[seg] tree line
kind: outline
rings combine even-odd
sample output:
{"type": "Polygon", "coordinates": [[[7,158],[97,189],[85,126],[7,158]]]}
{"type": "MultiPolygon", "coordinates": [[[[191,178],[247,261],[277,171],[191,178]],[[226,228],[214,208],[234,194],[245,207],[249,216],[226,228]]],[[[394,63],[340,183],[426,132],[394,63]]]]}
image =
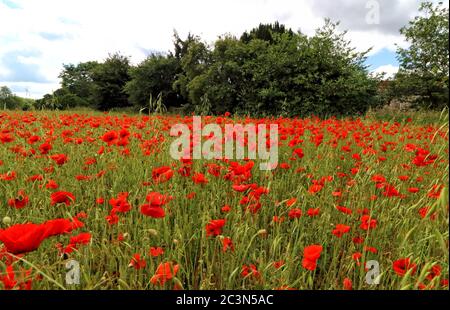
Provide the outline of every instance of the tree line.
{"type": "Polygon", "coordinates": [[[273,24],[262,24],[238,37],[226,35],[220,37],[210,46],[199,37],[191,34],[182,39],[175,31],[173,39],[174,49],[167,53],[153,53],[136,66],[131,65],[129,58],[119,53],[112,54],[103,62],[93,61],[64,65],[60,76],[61,88],[34,102],[36,109],[66,109],[76,107],[89,107],[101,110],[109,110],[115,108],[132,108],[137,110],[170,111],[203,114],[220,114],[227,112],[243,115],[265,116],[272,115],[294,116],[317,115],[355,115],[383,105],[395,99],[407,102],[412,107],[440,109],[448,105],[448,10],[440,3],[436,5],[424,1],[420,7],[421,14],[400,30],[410,44],[407,49],[398,48],[397,53],[401,68],[392,80],[383,83],[383,76],[370,74],[365,63],[368,51],[359,52],[352,48],[344,33],[337,30],[338,24],[329,20],[311,36],[296,32],[277,22],[273,24]]]}

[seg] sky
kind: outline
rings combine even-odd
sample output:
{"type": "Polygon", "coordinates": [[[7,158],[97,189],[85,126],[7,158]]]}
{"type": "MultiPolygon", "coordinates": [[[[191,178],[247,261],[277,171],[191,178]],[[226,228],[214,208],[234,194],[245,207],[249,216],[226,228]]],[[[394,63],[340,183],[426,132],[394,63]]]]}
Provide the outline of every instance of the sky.
{"type": "Polygon", "coordinates": [[[419,0],[163,0],[0,0],[0,86],[6,85],[19,96],[38,98],[59,88],[58,76],[64,64],[84,62],[90,60],[103,61],[110,53],[119,52],[130,57],[132,63],[137,64],[152,52],[167,52],[173,49],[172,37],[175,29],[183,39],[190,32],[200,36],[210,44],[220,35],[229,34],[238,36],[262,23],[280,22],[307,35],[313,35],[316,29],[323,26],[325,16],[340,22],[340,30],[347,30],[347,37],[359,52],[371,48],[367,62],[370,72],[386,72],[390,77],[399,69],[395,52],[397,44],[403,47],[408,46],[398,30],[418,13],[419,0]]]}

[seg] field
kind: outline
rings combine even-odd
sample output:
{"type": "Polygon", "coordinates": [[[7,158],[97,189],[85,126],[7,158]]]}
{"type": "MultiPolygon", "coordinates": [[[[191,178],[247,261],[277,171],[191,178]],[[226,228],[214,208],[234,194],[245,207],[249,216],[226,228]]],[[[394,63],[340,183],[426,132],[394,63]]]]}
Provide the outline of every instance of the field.
{"type": "Polygon", "coordinates": [[[279,124],[279,160],[277,169],[265,171],[259,170],[259,160],[173,160],[169,153],[171,126],[178,123],[190,124],[192,118],[173,115],[140,115],[79,111],[75,112],[0,112],[0,288],[9,289],[349,289],[381,290],[392,289],[448,289],[449,259],[448,168],[448,118],[446,114],[415,114],[384,117],[374,114],[352,119],[246,119],[229,116],[203,117],[203,123],[246,123],[279,124]]]}

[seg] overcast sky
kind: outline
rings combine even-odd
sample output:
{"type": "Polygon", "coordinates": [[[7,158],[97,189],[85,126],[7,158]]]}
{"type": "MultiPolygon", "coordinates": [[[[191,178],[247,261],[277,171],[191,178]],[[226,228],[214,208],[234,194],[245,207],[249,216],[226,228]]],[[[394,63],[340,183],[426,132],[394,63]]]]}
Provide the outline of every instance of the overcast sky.
{"type": "Polygon", "coordinates": [[[0,85],[6,85],[19,95],[37,98],[59,88],[58,76],[63,64],[94,60],[102,61],[111,52],[120,52],[131,57],[132,63],[137,64],[153,51],[168,51],[172,49],[172,35],[175,28],[182,38],[189,32],[199,35],[209,43],[220,35],[228,32],[237,36],[261,23],[281,22],[308,35],[314,34],[314,30],[322,25],[325,17],[341,21],[341,29],[348,29],[348,37],[357,49],[362,50],[373,47],[368,62],[372,71],[385,71],[392,75],[399,67],[395,57],[395,44],[406,45],[398,30],[417,14],[419,0],[166,0],[160,1],[136,0],[0,0],[0,85]]]}

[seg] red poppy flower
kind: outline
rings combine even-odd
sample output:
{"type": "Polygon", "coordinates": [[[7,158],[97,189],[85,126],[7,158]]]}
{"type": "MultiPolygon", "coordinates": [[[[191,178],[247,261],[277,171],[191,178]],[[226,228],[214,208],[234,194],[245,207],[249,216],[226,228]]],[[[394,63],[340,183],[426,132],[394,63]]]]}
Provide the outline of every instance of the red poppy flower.
{"type": "Polygon", "coordinates": [[[362,256],[362,253],[358,252],[356,252],[352,254],[352,258],[355,262],[356,260],[357,265],[360,266],[360,260],[362,256]]]}
{"type": "Polygon", "coordinates": [[[371,229],[376,228],[377,224],[377,220],[372,218],[368,215],[363,215],[360,220],[361,220],[361,223],[360,228],[364,230],[368,230],[371,229]]]}
{"type": "Polygon", "coordinates": [[[162,183],[166,182],[170,180],[174,174],[174,171],[168,166],[165,166],[161,167],[153,169],[152,174],[152,178],[155,183],[162,183]]]}
{"type": "Polygon", "coordinates": [[[204,174],[200,173],[196,173],[192,178],[192,180],[193,180],[195,184],[204,184],[208,183],[208,181],[205,177],[204,174]]]}
{"type": "Polygon", "coordinates": [[[336,209],[345,214],[351,215],[352,214],[352,210],[343,206],[336,206],[336,209]]]}
{"type": "Polygon", "coordinates": [[[320,257],[323,247],[320,245],[311,245],[304,248],[302,264],[303,267],[308,270],[315,270],[317,266],[317,261],[320,257]]]}
{"type": "Polygon", "coordinates": [[[406,175],[402,175],[398,177],[399,179],[399,180],[403,181],[407,181],[409,178],[410,177],[406,175]]]}
{"type": "Polygon", "coordinates": [[[298,156],[299,159],[300,157],[300,159],[304,157],[304,154],[302,149],[300,148],[298,148],[294,150],[293,153],[294,154],[298,156]]]}
{"type": "Polygon", "coordinates": [[[366,246],[364,246],[364,251],[370,252],[374,254],[377,254],[378,250],[374,247],[366,246]]]}
{"type": "Polygon", "coordinates": [[[17,175],[15,171],[12,171],[4,174],[0,174],[0,180],[8,181],[12,181],[12,180],[16,179],[17,175]]]}
{"type": "Polygon", "coordinates": [[[76,245],[80,245],[84,244],[85,245],[89,244],[90,240],[91,240],[92,236],[90,233],[86,232],[87,233],[81,233],[75,236],[72,236],[70,239],[70,244],[76,245]]]}
{"type": "Polygon", "coordinates": [[[318,216],[320,212],[320,209],[318,208],[311,208],[307,210],[307,215],[310,217],[318,216]]]}
{"type": "Polygon", "coordinates": [[[156,205],[148,204],[143,204],[145,205],[141,205],[140,210],[141,213],[147,216],[155,218],[161,218],[165,217],[165,212],[163,208],[156,205]]]}
{"type": "Polygon", "coordinates": [[[417,265],[411,262],[410,259],[411,258],[402,258],[393,262],[393,269],[396,274],[400,276],[404,276],[407,272],[411,270],[411,274],[414,275],[417,269],[417,265]]]}
{"type": "Polygon", "coordinates": [[[155,206],[162,206],[168,203],[172,198],[171,196],[164,195],[157,192],[150,192],[146,197],[146,201],[148,201],[150,205],[155,206]]]}
{"type": "Polygon", "coordinates": [[[227,237],[224,237],[222,240],[222,247],[223,245],[222,251],[225,252],[229,249],[229,250],[233,252],[234,250],[234,245],[231,238],[227,237]]]}
{"type": "Polygon", "coordinates": [[[282,163],[278,166],[282,169],[286,170],[290,168],[291,166],[287,163],[284,162],[282,163]]]}
{"type": "Polygon", "coordinates": [[[293,208],[295,209],[291,209],[288,213],[289,218],[293,219],[300,218],[302,215],[302,210],[298,208],[293,208]]]}
{"type": "Polygon", "coordinates": [[[251,184],[237,184],[239,185],[234,184],[233,186],[232,184],[232,189],[238,192],[244,192],[248,190],[250,187],[251,189],[251,184]]]}
{"type": "Polygon", "coordinates": [[[296,203],[297,201],[297,199],[296,198],[292,198],[288,200],[287,199],[286,204],[289,208],[290,207],[296,203]]]}
{"type": "Polygon", "coordinates": [[[50,158],[56,162],[56,164],[60,166],[64,164],[68,161],[68,159],[67,155],[63,154],[54,154],[56,155],[51,155],[50,158]]]}
{"type": "Polygon", "coordinates": [[[312,194],[314,194],[320,191],[323,187],[323,185],[316,183],[318,184],[314,184],[309,187],[308,192],[312,194]]]}
{"type": "Polygon", "coordinates": [[[29,197],[25,194],[24,190],[19,190],[18,193],[18,197],[16,198],[12,198],[8,200],[8,205],[14,208],[19,209],[23,208],[27,205],[29,201],[29,197]]]}
{"type": "Polygon", "coordinates": [[[76,229],[83,227],[85,225],[80,221],[79,221],[77,217],[72,218],[74,219],[65,219],[63,218],[59,219],[55,219],[47,221],[42,224],[46,227],[45,238],[47,238],[53,236],[69,233],[76,229]]]}
{"type": "Polygon", "coordinates": [[[109,215],[105,217],[109,225],[114,225],[118,223],[119,219],[118,215],[117,217],[117,213],[116,209],[112,209],[109,215]]]}
{"type": "Polygon", "coordinates": [[[5,275],[1,275],[0,273],[0,282],[2,282],[5,290],[11,290],[17,285],[18,281],[15,280],[15,274],[12,265],[8,265],[6,268],[6,272],[5,275]]]}
{"type": "Polygon", "coordinates": [[[3,230],[0,230],[0,241],[5,245],[6,249],[9,253],[16,254],[21,254],[33,251],[37,249],[45,238],[47,229],[45,225],[34,224],[30,223],[31,224],[17,224],[3,230]]]}
{"type": "Polygon", "coordinates": [[[210,220],[208,224],[206,226],[206,230],[207,236],[216,236],[221,234],[222,233],[222,229],[226,222],[226,220],[224,219],[220,219],[218,220],[210,220]]]}
{"type": "Polygon", "coordinates": [[[382,183],[386,182],[386,178],[382,175],[373,175],[371,179],[373,181],[377,183],[382,183]]]}
{"type": "Polygon", "coordinates": [[[285,261],[283,260],[279,260],[281,261],[276,261],[273,263],[274,267],[274,268],[278,269],[282,267],[283,265],[284,267],[285,261]]]}
{"type": "Polygon", "coordinates": [[[352,283],[351,279],[347,278],[346,277],[343,281],[343,284],[344,290],[352,290],[352,283]]]}
{"type": "Polygon", "coordinates": [[[436,277],[440,276],[441,275],[441,271],[442,269],[440,265],[434,265],[429,271],[426,278],[430,281],[431,281],[436,277]]]}
{"type": "Polygon", "coordinates": [[[46,142],[44,143],[39,146],[39,150],[43,156],[44,155],[46,154],[52,149],[52,145],[50,143],[46,142]]]}
{"type": "Polygon", "coordinates": [[[339,238],[341,238],[344,234],[349,232],[351,227],[343,224],[337,224],[335,228],[332,232],[333,234],[339,238]]]}
{"type": "Polygon", "coordinates": [[[249,266],[245,265],[243,265],[241,273],[242,278],[243,277],[251,277],[255,279],[259,279],[262,277],[254,264],[250,264],[249,266]]]}
{"type": "Polygon", "coordinates": [[[196,197],[196,193],[194,192],[190,192],[192,193],[188,193],[186,196],[187,199],[194,199],[196,197]]]}
{"type": "Polygon", "coordinates": [[[45,187],[48,189],[56,189],[60,186],[53,180],[52,179],[48,180],[48,181],[45,187]]]}
{"type": "Polygon", "coordinates": [[[52,193],[51,196],[51,205],[60,204],[58,203],[63,203],[67,206],[68,206],[72,203],[75,202],[75,197],[71,192],[59,191],[58,192],[52,193]]]}
{"type": "Polygon", "coordinates": [[[155,274],[150,280],[151,283],[155,285],[158,284],[162,286],[168,281],[169,281],[174,277],[175,277],[179,269],[179,265],[178,264],[174,265],[170,262],[165,262],[167,263],[161,263],[158,267],[155,274]]]}
{"type": "Polygon", "coordinates": [[[164,250],[160,247],[151,247],[149,251],[149,255],[153,257],[157,257],[163,254],[164,254],[164,250]]]}
{"type": "Polygon", "coordinates": [[[115,212],[124,213],[128,212],[131,210],[131,206],[127,200],[128,198],[128,192],[122,192],[118,194],[116,198],[112,198],[109,200],[109,204],[117,211],[115,212]]]}
{"type": "MultiPolygon", "coordinates": [[[[424,208],[420,208],[418,212],[419,212],[420,217],[424,219],[425,218],[426,218],[431,208],[429,207],[422,207],[424,208]]],[[[437,215],[437,214],[435,211],[434,213],[429,216],[429,217],[431,220],[435,220],[437,215]]]]}
{"type": "Polygon", "coordinates": [[[282,223],[284,221],[284,217],[274,216],[273,217],[273,222],[278,223],[282,223]]]}
{"type": "Polygon", "coordinates": [[[141,258],[141,256],[139,253],[135,253],[137,254],[134,254],[130,262],[130,265],[128,266],[131,266],[137,270],[142,269],[146,267],[146,263],[145,259],[141,258]]]}
{"type": "Polygon", "coordinates": [[[358,237],[354,237],[352,240],[353,243],[356,244],[362,244],[364,242],[364,238],[359,236],[358,237]]]}
{"type": "Polygon", "coordinates": [[[221,210],[222,212],[227,213],[231,210],[231,207],[228,205],[226,205],[222,207],[221,210]]]}
{"type": "Polygon", "coordinates": [[[106,133],[100,138],[104,141],[104,142],[108,144],[108,146],[110,146],[116,143],[119,137],[119,136],[116,131],[110,131],[106,133]]]}

